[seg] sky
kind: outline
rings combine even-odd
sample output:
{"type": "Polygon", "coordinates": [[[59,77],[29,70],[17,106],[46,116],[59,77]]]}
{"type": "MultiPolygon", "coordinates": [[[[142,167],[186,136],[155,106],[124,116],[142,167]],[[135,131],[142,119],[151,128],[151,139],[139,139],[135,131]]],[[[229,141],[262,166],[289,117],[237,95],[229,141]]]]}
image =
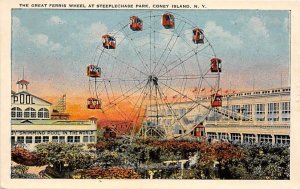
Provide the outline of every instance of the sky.
{"type": "MultiPolygon", "coordinates": [[[[111,32],[121,31],[121,25],[127,25],[129,16],[136,15],[146,16],[150,13],[142,10],[59,10],[13,9],[12,17],[12,89],[16,91],[15,81],[22,77],[22,71],[24,66],[25,79],[30,82],[29,91],[36,95],[53,101],[64,93],[72,99],[88,96],[89,81],[85,74],[86,67],[94,59],[95,51],[101,42],[101,35],[111,32]]],[[[282,86],[289,86],[290,52],[290,25],[289,11],[268,10],[172,10],[176,16],[185,20],[193,26],[197,26],[203,29],[206,37],[212,46],[215,53],[222,61],[222,71],[220,81],[220,88],[227,89],[246,90],[276,88],[282,86]]],[[[113,55],[134,62],[135,56],[125,51],[113,55]]],[[[140,43],[142,55],[150,50],[140,43]]],[[[123,32],[119,32],[122,41],[125,37],[123,32]]],[[[125,48],[127,39],[122,43],[125,48]]],[[[148,37],[140,35],[140,39],[148,37]]],[[[178,45],[178,49],[185,47],[178,45]]]]}

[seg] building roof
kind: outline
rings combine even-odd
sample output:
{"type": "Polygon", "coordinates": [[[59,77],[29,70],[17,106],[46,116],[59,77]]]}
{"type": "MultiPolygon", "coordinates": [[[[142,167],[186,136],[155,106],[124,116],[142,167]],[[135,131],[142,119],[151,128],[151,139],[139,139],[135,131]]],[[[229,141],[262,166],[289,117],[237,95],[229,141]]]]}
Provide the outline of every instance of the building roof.
{"type": "Polygon", "coordinates": [[[43,102],[50,104],[48,105],[52,105],[52,103],[45,100],[39,97],[37,97],[37,96],[30,93],[26,91],[22,91],[17,93],[13,93],[13,90],[11,93],[11,96],[15,96],[19,94],[24,93],[28,94],[42,101],[45,101],[43,102]]]}
{"type": "Polygon", "coordinates": [[[26,120],[22,119],[24,120],[11,120],[11,124],[14,125],[32,124],[35,125],[89,125],[92,123],[88,120],[26,120]]]}
{"type": "Polygon", "coordinates": [[[29,82],[23,79],[18,81],[17,80],[17,84],[29,84],[29,82]]]}

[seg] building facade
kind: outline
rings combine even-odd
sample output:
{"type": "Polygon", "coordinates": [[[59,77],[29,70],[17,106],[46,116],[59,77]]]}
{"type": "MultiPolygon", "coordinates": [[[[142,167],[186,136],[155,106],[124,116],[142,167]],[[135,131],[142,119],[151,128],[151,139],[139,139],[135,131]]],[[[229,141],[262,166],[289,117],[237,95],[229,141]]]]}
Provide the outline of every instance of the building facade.
{"type": "Polygon", "coordinates": [[[24,80],[22,80],[17,82],[19,92],[11,92],[11,141],[12,145],[18,144],[22,145],[31,150],[34,150],[35,145],[42,143],[55,142],[78,143],[85,144],[96,143],[97,124],[95,120],[63,120],[56,116],[52,116],[53,112],[52,104],[50,102],[31,94],[27,91],[29,82],[24,80]],[[50,118],[55,117],[55,120],[50,118]]]}
{"type": "Polygon", "coordinates": [[[92,121],[82,121],[60,120],[12,120],[11,139],[11,144],[22,144],[27,148],[33,150],[36,145],[42,143],[54,142],[63,143],[61,142],[68,143],[87,144],[96,143],[96,134],[97,130],[96,123],[92,121]]]}
{"type": "Polygon", "coordinates": [[[52,114],[52,104],[49,102],[29,93],[26,91],[22,91],[17,93],[12,93],[11,98],[11,105],[12,103],[11,112],[11,119],[24,120],[22,119],[39,120],[46,120],[50,119],[50,115],[52,114]]]}
{"type": "Polygon", "coordinates": [[[222,100],[222,107],[209,109],[211,97],[202,97],[198,99],[199,106],[192,106],[196,103],[191,101],[177,103],[175,102],[168,105],[162,104],[159,105],[159,115],[151,117],[151,113],[148,113],[148,122],[153,123],[158,123],[157,125],[166,130],[171,130],[173,136],[181,135],[188,131],[194,136],[196,136],[193,130],[189,130],[189,128],[195,128],[196,125],[204,126],[204,130],[206,138],[211,139],[237,141],[242,143],[246,142],[251,143],[259,143],[266,142],[274,144],[285,143],[289,143],[290,139],[290,88],[279,88],[281,89],[260,90],[249,92],[243,92],[223,95],[222,100]]]}

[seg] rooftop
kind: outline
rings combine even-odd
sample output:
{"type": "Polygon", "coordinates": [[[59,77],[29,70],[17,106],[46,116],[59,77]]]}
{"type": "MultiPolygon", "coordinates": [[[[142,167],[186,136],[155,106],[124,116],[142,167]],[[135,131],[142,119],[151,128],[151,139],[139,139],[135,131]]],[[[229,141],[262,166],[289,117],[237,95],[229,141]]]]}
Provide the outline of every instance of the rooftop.
{"type": "Polygon", "coordinates": [[[30,124],[39,125],[90,125],[92,122],[88,120],[11,120],[11,124],[16,125],[30,124]]]}

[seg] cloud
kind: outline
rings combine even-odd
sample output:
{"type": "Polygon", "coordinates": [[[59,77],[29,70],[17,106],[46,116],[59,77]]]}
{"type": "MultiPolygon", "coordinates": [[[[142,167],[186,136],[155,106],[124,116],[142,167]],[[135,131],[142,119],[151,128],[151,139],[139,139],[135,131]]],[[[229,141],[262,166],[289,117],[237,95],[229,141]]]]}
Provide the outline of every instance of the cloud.
{"type": "Polygon", "coordinates": [[[32,46],[32,44],[41,49],[44,48],[51,51],[57,51],[61,49],[62,47],[60,43],[52,42],[54,41],[49,40],[49,37],[45,34],[38,33],[36,34],[31,34],[27,28],[23,26],[22,25],[21,20],[17,17],[14,16],[12,19],[13,23],[13,28],[14,42],[16,43],[20,43],[22,46],[26,44],[32,46]]]}
{"type": "Polygon", "coordinates": [[[73,40],[79,41],[85,45],[85,46],[89,46],[93,44],[101,42],[101,36],[105,34],[107,34],[108,30],[107,26],[101,22],[95,22],[86,27],[83,27],[83,26],[78,29],[78,32],[74,33],[73,33],[70,35],[73,40]]]}
{"type": "Polygon", "coordinates": [[[56,43],[52,41],[49,41],[49,37],[47,35],[43,34],[38,34],[34,35],[31,35],[30,39],[36,46],[37,47],[41,48],[44,47],[50,50],[51,51],[57,51],[61,49],[63,47],[59,44],[61,43],[56,43]]]}
{"type": "Polygon", "coordinates": [[[37,47],[46,46],[48,45],[48,36],[43,34],[39,34],[31,36],[30,40],[31,38],[31,40],[37,47]]]}
{"type": "Polygon", "coordinates": [[[222,26],[218,26],[214,21],[209,21],[205,23],[204,34],[209,37],[209,40],[212,39],[215,41],[222,41],[226,44],[232,44],[226,47],[236,48],[240,48],[242,46],[242,42],[240,38],[239,37],[234,35],[230,32],[229,31],[225,31],[223,27],[222,26]]]}
{"type": "Polygon", "coordinates": [[[265,24],[260,18],[256,17],[251,17],[249,20],[248,24],[248,28],[255,32],[256,35],[261,35],[267,37],[269,37],[269,34],[265,24]]]}
{"type": "Polygon", "coordinates": [[[66,21],[61,19],[61,18],[57,16],[53,16],[48,20],[50,24],[55,25],[59,25],[67,23],[66,22],[66,21]]]}

